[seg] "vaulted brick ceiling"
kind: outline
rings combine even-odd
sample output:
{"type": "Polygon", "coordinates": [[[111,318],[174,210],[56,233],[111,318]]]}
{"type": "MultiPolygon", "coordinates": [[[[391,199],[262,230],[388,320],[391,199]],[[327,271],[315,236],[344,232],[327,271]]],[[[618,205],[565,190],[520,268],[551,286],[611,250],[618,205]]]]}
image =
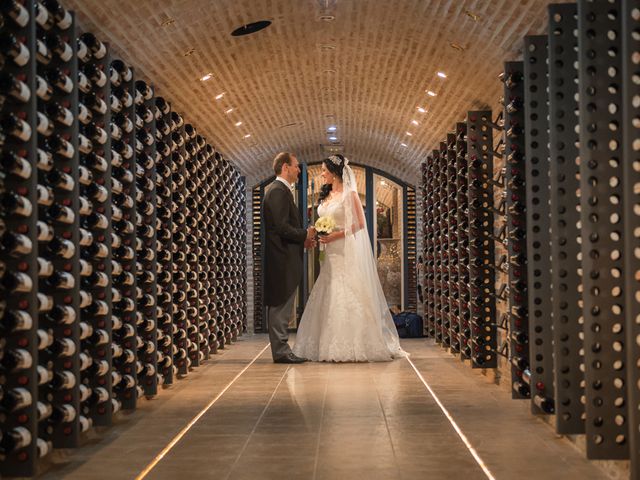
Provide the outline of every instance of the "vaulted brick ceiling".
{"type": "Polygon", "coordinates": [[[297,153],[301,161],[312,162],[325,158],[329,141],[326,127],[336,125],[339,148],[354,162],[377,167],[415,185],[420,162],[470,109],[497,107],[502,88],[497,78],[505,60],[519,59],[524,35],[545,33],[547,0],[161,0],[65,0],[63,4],[76,11],[82,29],[94,32],[111,45],[115,55],[131,63],[142,78],[153,82],[159,95],[165,96],[214,146],[243,171],[250,186],[270,175],[270,162],[276,152],[286,149],[297,153]],[[250,36],[233,37],[229,34],[237,27],[260,20],[270,20],[273,25],[250,36]],[[199,81],[206,73],[214,74],[207,82],[199,81]],[[446,80],[437,76],[438,71],[446,72],[446,80]],[[426,107],[427,113],[421,114],[416,107],[426,107]],[[434,98],[426,94],[427,89],[437,94],[434,98]],[[226,93],[220,100],[214,100],[219,93],[226,93]]]}

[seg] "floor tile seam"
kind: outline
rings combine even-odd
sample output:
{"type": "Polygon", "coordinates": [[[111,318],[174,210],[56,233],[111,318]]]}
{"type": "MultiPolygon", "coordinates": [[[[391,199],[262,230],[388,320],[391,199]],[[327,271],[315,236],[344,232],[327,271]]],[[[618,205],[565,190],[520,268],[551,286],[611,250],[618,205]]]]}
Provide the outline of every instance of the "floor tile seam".
{"type": "Polygon", "coordinates": [[[394,464],[398,472],[400,472],[399,464],[397,459],[396,450],[389,425],[386,413],[381,399],[377,381],[375,376],[372,376],[374,387],[376,390],[376,395],[384,420],[385,426],[391,447],[393,455],[394,460],[394,464]]]}
{"type": "Polygon", "coordinates": [[[162,450],[138,475],[136,475],[135,480],[143,480],[173,448],[188,432],[191,428],[225,393],[264,353],[270,345],[268,342],[254,357],[227,385],[222,391],[218,393],[208,405],[203,409],[184,427],[180,431],[162,450]]]}
{"type": "Polygon", "coordinates": [[[313,475],[312,480],[317,480],[317,474],[320,448],[321,444],[321,439],[323,427],[325,406],[327,393],[329,384],[328,378],[325,383],[325,387],[323,397],[321,409],[321,413],[320,422],[316,447],[316,451],[315,455],[313,475]]]}
{"type": "Polygon", "coordinates": [[[417,377],[423,384],[429,393],[438,405],[442,412],[449,421],[449,423],[465,446],[485,475],[490,480],[495,480],[495,479],[488,467],[475,448],[471,444],[466,436],[462,431],[444,405],[438,398],[436,394],[428,384],[421,373],[411,359],[407,357],[406,360],[413,370],[417,377]]]}
{"type": "Polygon", "coordinates": [[[284,379],[289,371],[290,367],[289,365],[285,370],[278,383],[273,391],[271,396],[264,408],[261,414],[257,420],[252,430],[249,434],[243,446],[232,465],[227,474],[224,480],[229,480],[232,474],[235,467],[236,467],[250,442],[252,437],[261,421],[264,416],[284,379]]]}

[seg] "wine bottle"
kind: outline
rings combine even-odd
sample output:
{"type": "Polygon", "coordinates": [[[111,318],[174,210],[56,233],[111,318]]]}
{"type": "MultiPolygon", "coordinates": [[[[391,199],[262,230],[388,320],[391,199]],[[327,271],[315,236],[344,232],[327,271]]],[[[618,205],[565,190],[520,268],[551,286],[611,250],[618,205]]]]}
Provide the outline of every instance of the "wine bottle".
{"type": "Polygon", "coordinates": [[[70,13],[56,0],[42,0],[42,4],[48,9],[50,13],[54,18],[58,26],[62,30],[67,30],[71,26],[72,22],[72,17],[70,13]]]}
{"type": "Polygon", "coordinates": [[[8,72],[0,72],[0,94],[13,97],[16,100],[22,103],[28,102],[31,97],[31,92],[28,86],[22,81],[16,78],[15,76],[8,72]]]}
{"type": "Polygon", "coordinates": [[[28,11],[22,4],[15,0],[5,0],[0,3],[0,12],[5,16],[12,19],[16,25],[23,28],[27,26],[30,16],[28,11]]]}
{"type": "Polygon", "coordinates": [[[53,68],[45,71],[45,79],[53,85],[57,87],[64,92],[68,94],[72,92],[74,84],[70,77],[64,73],[58,68],[53,68]]]}
{"type": "Polygon", "coordinates": [[[86,32],[81,35],[80,38],[87,46],[90,50],[92,54],[95,59],[102,59],[106,55],[107,51],[106,47],[93,33],[86,32]]]}
{"type": "Polygon", "coordinates": [[[6,134],[10,134],[20,140],[26,142],[30,140],[32,134],[32,130],[29,124],[11,112],[7,112],[0,121],[0,125],[6,134]]]}
{"type": "Polygon", "coordinates": [[[70,110],[64,107],[57,102],[48,102],[45,106],[45,110],[48,116],[54,120],[66,126],[71,126],[73,122],[73,115],[70,110]]]}
{"type": "Polygon", "coordinates": [[[0,157],[0,163],[5,171],[23,179],[30,179],[32,171],[31,164],[24,158],[10,151],[5,150],[0,157]]]}
{"type": "Polygon", "coordinates": [[[47,101],[51,100],[53,93],[53,88],[45,79],[38,75],[36,75],[36,96],[42,100],[47,101]]]}
{"type": "Polygon", "coordinates": [[[23,68],[28,62],[30,58],[30,54],[29,49],[12,34],[7,32],[0,34],[0,48],[4,55],[12,59],[15,64],[23,68]]]}
{"type": "Polygon", "coordinates": [[[48,48],[58,55],[60,59],[64,62],[68,62],[71,58],[73,53],[71,46],[58,35],[54,33],[50,33],[44,36],[45,42],[48,48]]]}

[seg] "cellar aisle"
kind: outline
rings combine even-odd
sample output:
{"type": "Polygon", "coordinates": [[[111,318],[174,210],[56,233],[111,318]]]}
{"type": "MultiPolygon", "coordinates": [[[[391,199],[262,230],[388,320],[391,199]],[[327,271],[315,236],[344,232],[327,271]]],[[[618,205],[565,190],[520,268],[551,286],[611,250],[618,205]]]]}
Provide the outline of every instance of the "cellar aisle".
{"type": "MultiPolygon", "coordinates": [[[[125,417],[85,447],[65,457],[59,453],[44,479],[134,479],[190,420],[225,388],[260,352],[264,351],[149,473],[147,479],[205,478],[226,479],[344,479],[485,478],[481,469],[408,361],[372,364],[330,364],[276,365],[270,362],[266,335],[242,337],[240,341],[192,374],[193,379],[179,382],[150,402],[142,401],[140,410],[125,417]]],[[[521,403],[511,400],[506,392],[426,340],[403,340],[404,347],[412,353],[411,359],[496,479],[557,478],[605,479],[606,475],[565,439],[556,438],[551,428],[526,412],[521,403]]]]}

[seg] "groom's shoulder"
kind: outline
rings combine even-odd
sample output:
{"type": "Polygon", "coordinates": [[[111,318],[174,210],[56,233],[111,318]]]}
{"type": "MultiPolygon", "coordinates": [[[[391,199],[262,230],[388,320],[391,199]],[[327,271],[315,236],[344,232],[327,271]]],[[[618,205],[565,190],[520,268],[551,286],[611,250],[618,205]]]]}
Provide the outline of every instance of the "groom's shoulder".
{"type": "Polygon", "coordinates": [[[285,187],[286,188],[282,182],[277,180],[275,180],[269,184],[265,189],[265,195],[273,191],[274,190],[282,189],[284,191],[285,187]]]}

